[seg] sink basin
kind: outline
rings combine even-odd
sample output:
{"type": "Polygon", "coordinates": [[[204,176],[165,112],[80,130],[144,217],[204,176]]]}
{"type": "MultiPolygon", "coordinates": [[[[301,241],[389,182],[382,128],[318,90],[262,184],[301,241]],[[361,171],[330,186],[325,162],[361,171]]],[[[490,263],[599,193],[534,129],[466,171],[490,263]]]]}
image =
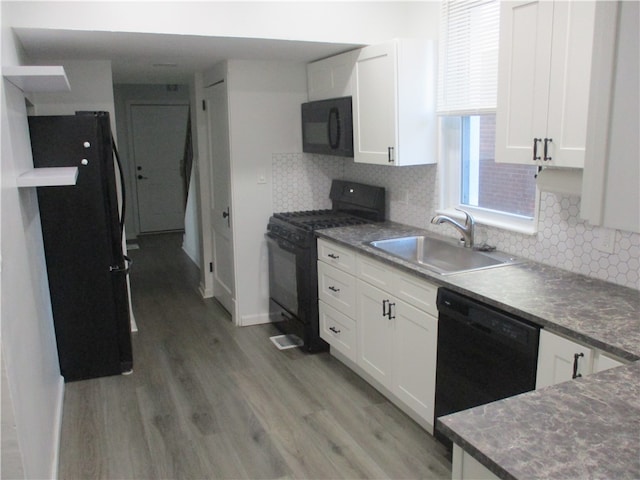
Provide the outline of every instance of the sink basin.
{"type": "Polygon", "coordinates": [[[466,248],[448,242],[425,236],[407,236],[370,242],[369,245],[384,252],[428,269],[443,275],[467,272],[509,265],[518,263],[517,259],[499,252],[482,252],[466,248]]]}

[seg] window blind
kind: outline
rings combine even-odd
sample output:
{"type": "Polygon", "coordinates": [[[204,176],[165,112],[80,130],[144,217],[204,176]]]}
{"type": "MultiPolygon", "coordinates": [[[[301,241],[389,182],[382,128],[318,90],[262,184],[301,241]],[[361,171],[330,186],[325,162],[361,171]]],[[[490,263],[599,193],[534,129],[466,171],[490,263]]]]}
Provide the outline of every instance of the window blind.
{"type": "Polygon", "coordinates": [[[496,106],[499,34],[499,0],[444,0],[441,7],[439,71],[438,80],[438,113],[444,115],[470,115],[495,112],[496,106]]]}

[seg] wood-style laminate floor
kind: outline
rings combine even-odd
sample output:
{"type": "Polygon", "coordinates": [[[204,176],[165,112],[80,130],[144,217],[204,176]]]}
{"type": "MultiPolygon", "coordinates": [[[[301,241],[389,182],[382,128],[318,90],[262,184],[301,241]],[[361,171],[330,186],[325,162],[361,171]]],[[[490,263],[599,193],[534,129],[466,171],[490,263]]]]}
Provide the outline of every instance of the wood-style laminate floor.
{"type": "Polygon", "coordinates": [[[59,465],[59,479],[202,479],[225,478],[271,479],[276,478],[406,478],[450,479],[451,465],[442,446],[353,372],[327,353],[308,355],[297,349],[278,351],[268,337],[279,333],[270,325],[239,328],[232,325],[229,315],[213,300],[203,300],[197,292],[198,271],[180,248],[181,235],[167,234],[140,238],[140,249],[129,252],[134,261],[131,273],[133,307],[140,332],[134,334],[134,373],[128,376],[115,376],[66,384],[59,465]]]}

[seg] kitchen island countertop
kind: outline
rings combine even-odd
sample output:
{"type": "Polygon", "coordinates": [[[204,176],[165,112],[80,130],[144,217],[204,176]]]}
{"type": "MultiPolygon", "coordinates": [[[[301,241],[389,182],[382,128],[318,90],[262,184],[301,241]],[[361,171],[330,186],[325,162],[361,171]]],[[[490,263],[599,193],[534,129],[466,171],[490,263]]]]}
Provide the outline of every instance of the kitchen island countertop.
{"type": "Polygon", "coordinates": [[[488,304],[529,320],[545,328],[634,363],[449,415],[438,420],[436,427],[498,476],[505,479],[556,478],[640,478],[640,361],[640,291],[526,260],[514,265],[444,276],[385,253],[368,245],[371,241],[411,235],[425,235],[441,238],[428,231],[392,222],[319,230],[316,235],[356,249],[359,252],[488,304]]]}
{"type": "Polygon", "coordinates": [[[439,418],[437,427],[463,449],[468,452],[502,479],[598,479],[635,480],[640,478],[640,361],[630,364],[474,408],[439,418]]]}

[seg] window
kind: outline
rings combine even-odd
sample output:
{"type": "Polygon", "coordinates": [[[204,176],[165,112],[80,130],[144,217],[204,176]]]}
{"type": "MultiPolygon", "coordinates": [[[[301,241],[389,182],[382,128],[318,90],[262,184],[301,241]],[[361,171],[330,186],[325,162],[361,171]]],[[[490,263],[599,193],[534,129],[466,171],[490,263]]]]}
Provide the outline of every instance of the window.
{"type": "Polygon", "coordinates": [[[441,116],[442,164],[442,189],[441,206],[444,210],[456,207],[469,211],[478,222],[527,233],[535,232],[538,195],[535,183],[536,167],[496,163],[494,159],[499,25],[499,2],[495,0],[455,0],[442,2],[439,79],[438,90],[438,111],[441,116]]]}

